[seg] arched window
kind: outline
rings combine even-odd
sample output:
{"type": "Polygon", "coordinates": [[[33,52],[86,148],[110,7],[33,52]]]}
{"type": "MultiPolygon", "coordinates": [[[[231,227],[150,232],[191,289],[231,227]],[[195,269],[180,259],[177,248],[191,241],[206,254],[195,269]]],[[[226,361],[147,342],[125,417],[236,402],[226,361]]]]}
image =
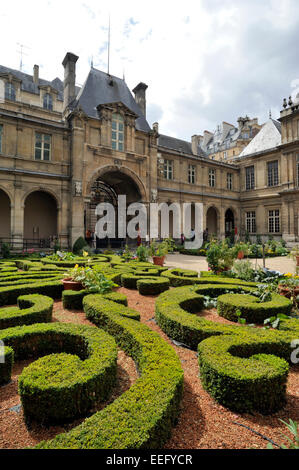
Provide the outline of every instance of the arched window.
{"type": "Polygon", "coordinates": [[[117,113],[113,113],[112,118],[112,149],[122,151],[124,151],[124,119],[121,115],[117,113]]]}
{"type": "Polygon", "coordinates": [[[48,93],[47,92],[44,96],[43,103],[43,108],[49,110],[53,110],[53,104],[52,95],[51,95],[48,93]]]}
{"type": "Polygon", "coordinates": [[[16,99],[15,86],[11,83],[10,82],[6,82],[5,87],[5,99],[13,101],[17,100],[16,99]]]}

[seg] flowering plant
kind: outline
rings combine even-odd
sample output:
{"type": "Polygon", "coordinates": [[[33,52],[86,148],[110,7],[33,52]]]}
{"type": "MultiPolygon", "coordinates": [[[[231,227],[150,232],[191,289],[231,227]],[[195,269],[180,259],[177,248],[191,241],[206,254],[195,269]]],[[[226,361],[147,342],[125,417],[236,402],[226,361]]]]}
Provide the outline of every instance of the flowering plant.
{"type": "Polygon", "coordinates": [[[77,282],[80,282],[89,292],[94,293],[104,294],[112,291],[112,288],[118,286],[113,281],[105,277],[103,273],[88,266],[86,267],[76,265],[75,267],[69,270],[66,274],[66,276],[77,282]]]}

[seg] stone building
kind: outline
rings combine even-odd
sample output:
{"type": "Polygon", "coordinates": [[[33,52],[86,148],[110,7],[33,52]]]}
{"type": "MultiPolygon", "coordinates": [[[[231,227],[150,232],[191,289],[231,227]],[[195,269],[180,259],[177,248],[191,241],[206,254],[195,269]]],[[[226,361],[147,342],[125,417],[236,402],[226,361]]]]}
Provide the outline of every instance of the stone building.
{"type": "Polygon", "coordinates": [[[230,155],[227,159],[213,158],[217,154],[207,152],[199,135],[188,142],[161,134],[157,122],[150,127],[146,119],[146,85],[140,82],[133,91],[133,96],[124,80],[102,72],[92,67],[82,88],[76,87],[76,55],[68,52],[63,60],[64,83],[58,78],[48,81],[39,78],[39,67],[35,65],[32,76],[0,65],[0,242],[10,241],[16,247],[47,247],[53,239],[58,238],[62,247],[70,247],[78,237],[84,235],[87,229],[94,230],[96,220],[95,207],[101,200],[116,203],[119,194],[127,195],[127,203],[174,202],[202,202],[204,207],[204,225],[210,233],[222,238],[235,230],[239,233],[249,232],[253,238],[258,234],[285,238],[289,242],[299,241],[298,226],[299,200],[299,112],[297,103],[285,103],[279,122],[271,120],[259,131],[259,123],[246,119],[242,125],[243,133],[250,121],[253,128],[248,146],[238,147],[238,155],[230,155]]]}

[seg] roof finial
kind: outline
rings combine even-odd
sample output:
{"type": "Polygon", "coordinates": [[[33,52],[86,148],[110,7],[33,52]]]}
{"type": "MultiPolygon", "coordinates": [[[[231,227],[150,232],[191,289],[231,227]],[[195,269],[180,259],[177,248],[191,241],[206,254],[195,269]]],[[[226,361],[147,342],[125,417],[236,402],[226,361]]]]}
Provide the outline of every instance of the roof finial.
{"type": "Polygon", "coordinates": [[[272,112],[270,108],[269,113],[269,119],[272,119],[272,112]]]}
{"type": "Polygon", "coordinates": [[[94,66],[93,60],[93,56],[92,54],[91,61],[91,65],[90,63],[92,69],[94,66]]]}
{"type": "Polygon", "coordinates": [[[123,80],[125,83],[125,69],[123,69],[123,80]]]}

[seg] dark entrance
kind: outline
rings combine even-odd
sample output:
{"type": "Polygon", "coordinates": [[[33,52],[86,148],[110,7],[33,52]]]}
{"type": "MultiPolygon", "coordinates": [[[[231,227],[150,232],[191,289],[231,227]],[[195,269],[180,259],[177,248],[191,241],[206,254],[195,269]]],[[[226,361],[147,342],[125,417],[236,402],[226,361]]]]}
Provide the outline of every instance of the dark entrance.
{"type": "MultiPolygon", "coordinates": [[[[99,217],[94,213],[98,204],[105,202],[112,204],[114,206],[115,214],[115,226],[116,238],[105,238],[103,239],[96,237],[96,248],[118,248],[123,247],[128,242],[127,238],[118,238],[118,195],[126,195],[126,204],[127,208],[132,202],[141,202],[141,196],[138,188],[133,179],[120,171],[114,171],[106,172],[108,173],[95,180],[91,188],[91,198],[90,202],[86,204],[85,211],[85,230],[94,233],[96,224],[99,217]]],[[[127,216],[127,223],[134,216],[127,216]]]]}
{"type": "Polygon", "coordinates": [[[235,226],[234,215],[231,209],[228,209],[225,214],[225,237],[228,238],[234,238],[234,232],[235,226]]]}

